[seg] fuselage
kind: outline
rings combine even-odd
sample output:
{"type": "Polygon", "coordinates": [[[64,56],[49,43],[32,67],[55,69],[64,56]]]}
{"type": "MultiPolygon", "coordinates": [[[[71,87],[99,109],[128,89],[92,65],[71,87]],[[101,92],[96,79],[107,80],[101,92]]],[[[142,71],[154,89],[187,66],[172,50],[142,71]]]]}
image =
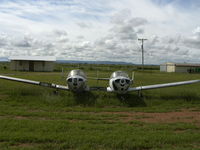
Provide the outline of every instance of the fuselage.
{"type": "MultiPolygon", "coordinates": [[[[128,74],[122,71],[116,71],[112,73],[109,80],[109,86],[106,91],[115,92],[119,94],[123,94],[127,93],[127,92],[129,88],[132,83],[132,81],[129,77],[128,74]]],[[[68,87],[71,91],[76,92],[89,91],[89,87],[87,85],[87,78],[85,73],[81,70],[71,70],[66,79],[68,87]]]]}
{"type": "Polygon", "coordinates": [[[67,77],[66,81],[67,81],[68,88],[72,91],[76,92],[87,91],[88,89],[88,87],[86,83],[87,82],[87,78],[85,73],[81,70],[71,70],[67,77]]]}
{"type": "Polygon", "coordinates": [[[132,80],[129,78],[128,74],[122,71],[115,71],[117,72],[113,72],[111,75],[109,82],[109,87],[106,89],[111,92],[115,92],[119,94],[125,94],[128,90],[131,84],[132,84],[132,80]]]}

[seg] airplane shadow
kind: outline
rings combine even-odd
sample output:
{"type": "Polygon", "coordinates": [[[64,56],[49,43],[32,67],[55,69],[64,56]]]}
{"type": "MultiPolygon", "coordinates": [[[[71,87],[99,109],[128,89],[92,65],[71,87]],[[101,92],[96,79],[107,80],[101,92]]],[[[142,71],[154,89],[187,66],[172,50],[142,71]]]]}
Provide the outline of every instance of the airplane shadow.
{"type": "Polygon", "coordinates": [[[93,93],[89,92],[83,92],[79,93],[73,93],[74,100],[76,101],[76,104],[86,106],[94,106],[95,103],[97,98],[96,97],[93,93]]]}
{"type": "Polygon", "coordinates": [[[140,96],[134,94],[130,94],[120,95],[118,93],[117,97],[120,102],[123,103],[129,107],[139,107],[143,106],[141,107],[147,106],[144,100],[144,97],[140,97],[140,96]]]}
{"type": "MultiPolygon", "coordinates": [[[[124,94],[126,95],[116,95],[116,100],[118,100],[123,104],[126,106],[131,107],[142,107],[147,106],[145,102],[143,97],[139,97],[138,95],[128,94],[124,94]]],[[[98,97],[98,95],[94,94],[91,92],[84,92],[80,93],[73,93],[73,97],[76,102],[77,105],[90,106],[94,106],[96,104],[98,97]]]]}

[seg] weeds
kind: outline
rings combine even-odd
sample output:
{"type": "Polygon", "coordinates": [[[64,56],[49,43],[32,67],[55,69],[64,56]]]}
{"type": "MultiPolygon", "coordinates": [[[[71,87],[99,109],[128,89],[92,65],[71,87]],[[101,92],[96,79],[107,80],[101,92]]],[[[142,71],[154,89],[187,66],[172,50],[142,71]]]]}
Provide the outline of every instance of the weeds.
{"type": "MultiPolygon", "coordinates": [[[[200,149],[200,143],[199,124],[198,120],[187,122],[176,122],[170,123],[165,122],[159,123],[143,122],[142,119],[154,119],[141,114],[135,117],[129,116],[129,113],[140,112],[155,112],[159,113],[179,111],[186,109],[196,111],[200,111],[200,85],[198,84],[184,86],[171,88],[143,91],[143,97],[141,98],[135,92],[125,95],[117,95],[113,93],[106,93],[101,91],[89,92],[78,94],[65,91],[60,91],[56,96],[52,89],[1,80],[0,83],[0,149],[5,150],[9,149],[14,150],[20,149],[29,150],[46,150],[83,149],[139,149],[200,149]]],[[[134,86],[146,85],[195,79],[199,79],[200,75],[196,74],[177,74],[161,73],[155,70],[141,72],[141,71],[135,73],[135,82],[134,86]]],[[[14,73],[18,77],[47,82],[51,82],[60,84],[64,84],[60,72],[46,73],[12,72],[7,69],[1,71],[4,73],[14,73]]],[[[109,77],[112,71],[117,70],[126,70],[130,75],[133,69],[131,66],[98,66],[101,71],[100,77],[109,77]]],[[[97,73],[95,67],[88,65],[80,65],[87,72],[88,76],[93,76],[97,73]]],[[[108,82],[103,81],[98,83],[101,86],[108,86],[108,82]]],[[[97,81],[87,81],[90,86],[96,85],[97,81]]],[[[191,117],[186,119],[191,121],[195,117],[191,117]]],[[[67,70],[73,69],[69,67],[67,70]]],[[[58,66],[57,70],[61,69],[58,66]]]]}

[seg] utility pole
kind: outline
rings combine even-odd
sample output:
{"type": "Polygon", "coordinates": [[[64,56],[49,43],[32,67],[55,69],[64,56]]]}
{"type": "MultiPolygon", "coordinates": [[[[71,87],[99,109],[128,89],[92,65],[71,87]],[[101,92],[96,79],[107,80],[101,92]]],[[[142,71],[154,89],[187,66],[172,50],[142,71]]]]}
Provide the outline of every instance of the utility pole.
{"type": "Polygon", "coordinates": [[[142,70],[144,70],[144,46],[143,45],[145,40],[146,40],[148,39],[140,38],[137,40],[142,42],[141,48],[142,52],[142,70]]]}

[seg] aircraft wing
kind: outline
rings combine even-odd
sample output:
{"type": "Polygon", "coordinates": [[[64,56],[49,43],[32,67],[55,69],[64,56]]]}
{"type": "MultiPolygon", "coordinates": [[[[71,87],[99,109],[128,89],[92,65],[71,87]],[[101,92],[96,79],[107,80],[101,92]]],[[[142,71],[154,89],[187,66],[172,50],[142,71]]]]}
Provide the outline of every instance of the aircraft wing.
{"type": "Polygon", "coordinates": [[[11,80],[12,81],[21,82],[29,84],[37,85],[47,87],[58,89],[66,90],[70,90],[69,89],[67,86],[59,85],[52,83],[43,82],[30,80],[18,78],[11,77],[5,76],[0,75],[0,79],[11,80]]]}
{"type": "Polygon", "coordinates": [[[200,82],[200,80],[189,80],[191,81],[187,81],[175,82],[162,84],[158,84],[152,85],[142,86],[131,88],[130,87],[128,91],[134,91],[147,90],[159,88],[171,87],[175,86],[179,86],[183,85],[192,84],[200,82]]]}

